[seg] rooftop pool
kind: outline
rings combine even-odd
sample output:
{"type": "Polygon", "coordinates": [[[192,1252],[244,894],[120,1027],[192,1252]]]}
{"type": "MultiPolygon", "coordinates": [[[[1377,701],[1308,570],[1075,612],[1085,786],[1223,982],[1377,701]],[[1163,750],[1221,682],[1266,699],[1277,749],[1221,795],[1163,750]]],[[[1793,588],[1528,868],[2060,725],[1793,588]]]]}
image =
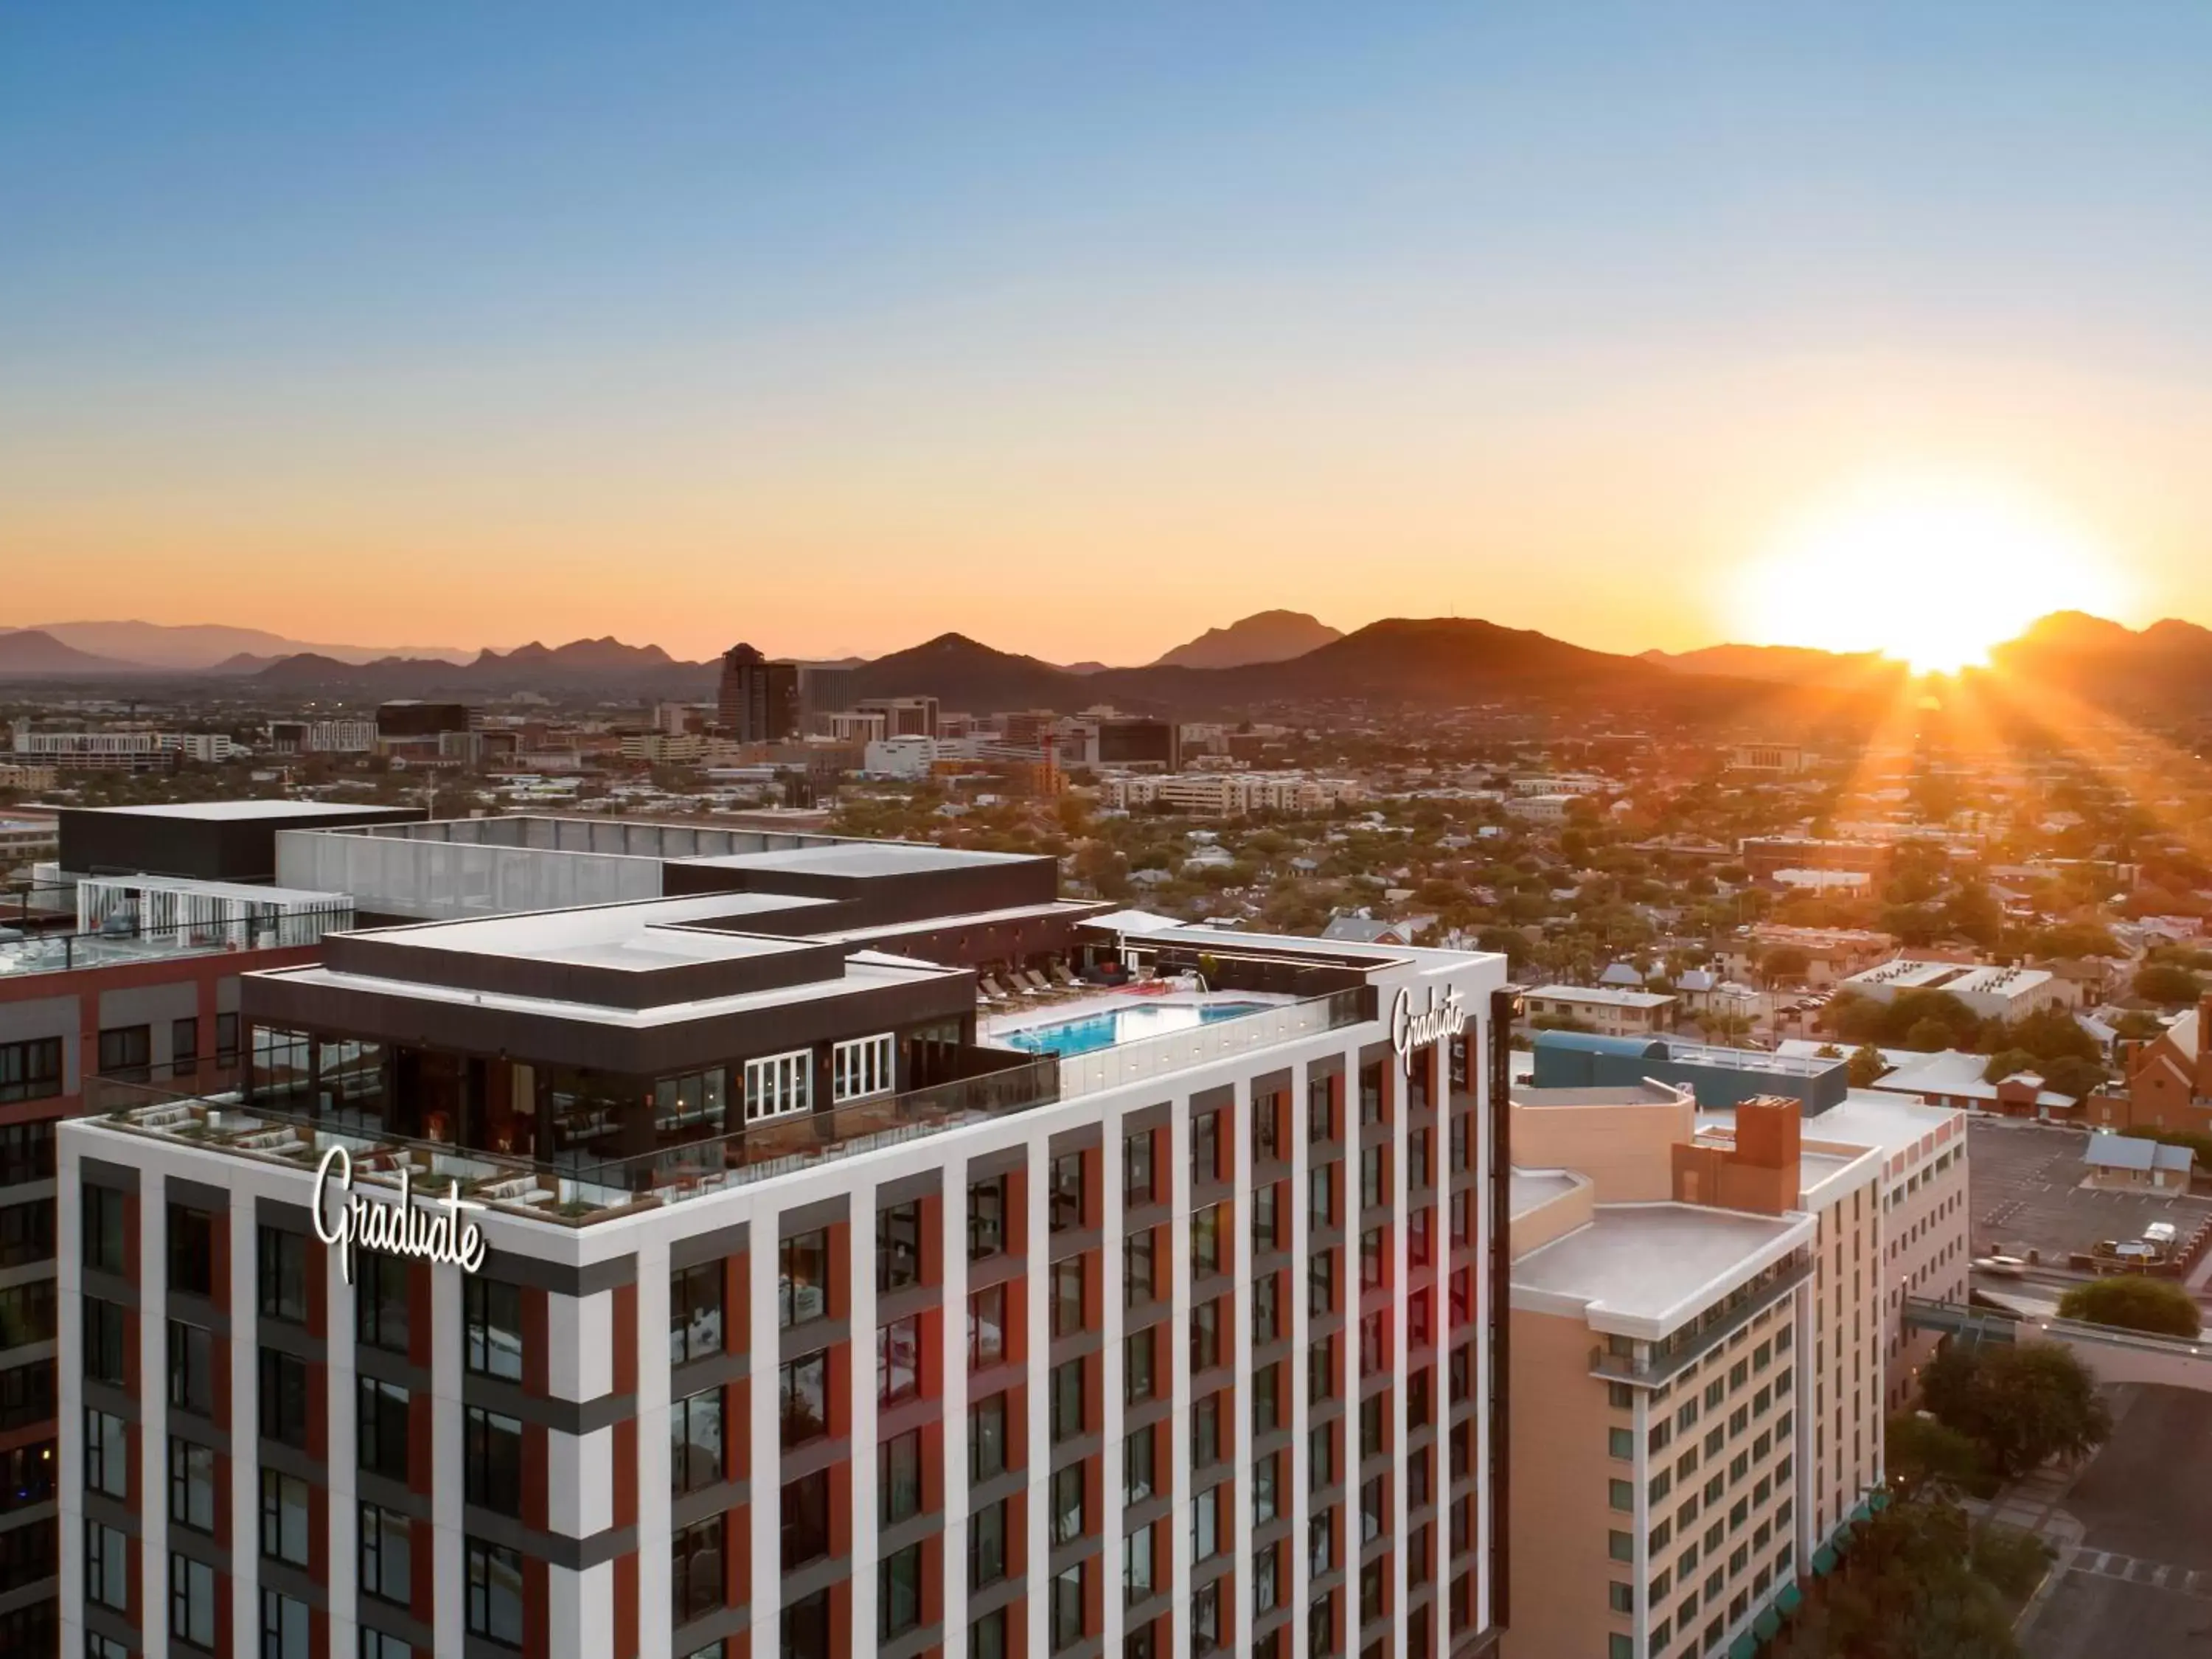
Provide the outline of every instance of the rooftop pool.
{"type": "Polygon", "coordinates": [[[1032,1054],[1072,1057],[1164,1034],[1193,1029],[1257,1012],[1270,1005],[1254,1002],[1222,1002],[1204,1004],[1134,1004],[1079,1018],[1012,1031],[996,1039],[1008,1047],[1032,1054]]]}

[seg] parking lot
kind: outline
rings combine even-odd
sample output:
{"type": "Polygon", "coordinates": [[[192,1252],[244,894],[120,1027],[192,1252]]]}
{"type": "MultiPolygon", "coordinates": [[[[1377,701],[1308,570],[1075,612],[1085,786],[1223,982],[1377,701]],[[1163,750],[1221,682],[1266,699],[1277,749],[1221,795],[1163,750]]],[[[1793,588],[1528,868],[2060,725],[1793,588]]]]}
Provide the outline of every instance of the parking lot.
{"type": "Polygon", "coordinates": [[[1971,1238],[1975,1255],[1996,1252],[2026,1256],[2033,1250],[2041,1263],[2063,1268],[2069,1253],[2087,1251],[2100,1239],[2133,1240],[2152,1221],[2170,1220],[2185,1237],[2204,1214],[2209,1200],[2188,1197],[2091,1190],[2079,1185],[2086,1172],[2080,1156],[2088,1137],[2082,1131],[1976,1118],[1969,1124],[1971,1238]]]}

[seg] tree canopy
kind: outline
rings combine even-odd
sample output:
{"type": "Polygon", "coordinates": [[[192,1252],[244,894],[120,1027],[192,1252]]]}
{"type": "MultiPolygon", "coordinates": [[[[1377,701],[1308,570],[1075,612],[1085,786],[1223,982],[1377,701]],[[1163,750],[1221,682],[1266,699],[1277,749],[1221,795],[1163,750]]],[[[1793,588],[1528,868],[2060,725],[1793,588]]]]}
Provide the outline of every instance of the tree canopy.
{"type": "Polygon", "coordinates": [[[1947,1344],[1922,1371],[1922,1389],[1927,1407],[1939,1421],[1978,1444],[1991,1472],[2005,1480],[2017,1478],[2053,1457],[2079,1457],[2102,1443],[2112,1430],[2111,1416],[2087,1367],[2066,1347],[2050,1342],[1969,1345],[1954,1341],[1947,1344]]]}
{"type": "Polygon", "coordinates": [[[2130,1275],[2102,1279],[2069,1288],[2058,1304],[2062,1318],[2194,1340],[2203,1328],[2200,1309],[2186,1290],[2175,1281],[2130,1275]]]}

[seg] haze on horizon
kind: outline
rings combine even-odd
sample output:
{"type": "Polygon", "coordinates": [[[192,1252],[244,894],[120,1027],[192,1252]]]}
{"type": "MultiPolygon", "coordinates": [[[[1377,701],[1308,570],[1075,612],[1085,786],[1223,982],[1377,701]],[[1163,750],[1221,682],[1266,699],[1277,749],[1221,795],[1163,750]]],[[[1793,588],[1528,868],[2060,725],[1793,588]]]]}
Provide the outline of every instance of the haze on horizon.
{"type": "Polygon", "coordinates": [[[1621,652],[1752,638],[1950,654],[1971,640],[1851,636],[1899,614],[1973,603],[2028,544],[2048,582],[2019,603],[2212,622],[2212,122],[2204,116],[2212,9],[2184,3],[1440,8],[1389,17],[1329,8],[854,9],[672,5],[637,11],[487,2],[340,10],[262,4],[16,8],[0,27],[0,617],[11,624],[98,615],[257,625],[307,638],[505,643],[611,634],[697,658],[745,637],[777,653],[884,653],[950,629],[1050,659],[1133,662],[1258,609],[1302,609],[1347,629],[1382,616],[1474,615],[1621,652]],[[1906,556],[1940,514],[1893,539],[1876,590],[1833,507],[1893,479],[2005,503],[1975,563],[1906,556]],[[1824,573],[1860,592],[1839,617],[1824,573]]]}

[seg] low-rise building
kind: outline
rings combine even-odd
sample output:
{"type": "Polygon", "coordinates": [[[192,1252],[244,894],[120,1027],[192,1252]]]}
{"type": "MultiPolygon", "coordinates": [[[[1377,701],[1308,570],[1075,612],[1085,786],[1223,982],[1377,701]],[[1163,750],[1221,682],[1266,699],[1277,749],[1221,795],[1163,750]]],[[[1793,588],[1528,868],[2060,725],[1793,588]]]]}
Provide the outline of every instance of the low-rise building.
{"type": "Polygon", "coordinates": [[[1678,1000],[1671,994],[1610,988],[1546,984],[1527,992],[1523,1000],[1524,1023],[1532,1030],[1546,1018],[1572,1019],[1603,1036],[1632,1036],[1659,1032],[1671,1027],[1678,1000]]]}
{"type": "Polygon", "coordinates": [[[1265,811],[1305,815],[1325,811],[1340,802],[1362,799],[1364,792],[1356,780],[1322,776],[1303,772],[1212,771],[1176,774],[1115,774],[1100,780],[1103,805],[1122,810],[1164,805],[1182,812],[1212,817],[1239,817],[1265,811]]]}
{"type": "Polygon", "coordinates": [[[1903,956],[1846,977],[1840,988],[1875,1001],[1887,1003],[1906,990],[1942,991],[1953,996],[1979,1017],[2015,1021],[2041,1008],[2063,1006],[2069,1000],[2064,985],[2048,971],[2034,968],[1967,963],[1903,956]]]}

